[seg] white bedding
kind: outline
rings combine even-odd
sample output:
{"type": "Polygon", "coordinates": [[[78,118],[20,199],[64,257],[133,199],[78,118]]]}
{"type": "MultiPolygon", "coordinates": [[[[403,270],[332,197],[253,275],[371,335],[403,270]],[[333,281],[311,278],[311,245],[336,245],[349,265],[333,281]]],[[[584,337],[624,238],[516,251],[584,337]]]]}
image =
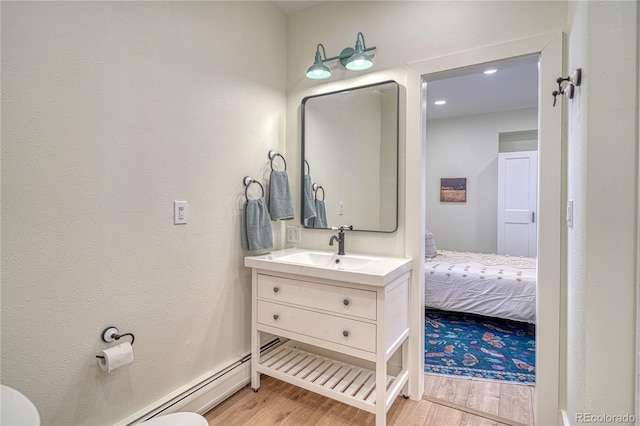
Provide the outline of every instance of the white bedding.
{"type": "Polygon", "coordinates": [[[536,290],[536,259],[495,255],[438,250],[436,257],[425,259],[425,307],[470,313],[527,322],[535,324],[536,290]]]}

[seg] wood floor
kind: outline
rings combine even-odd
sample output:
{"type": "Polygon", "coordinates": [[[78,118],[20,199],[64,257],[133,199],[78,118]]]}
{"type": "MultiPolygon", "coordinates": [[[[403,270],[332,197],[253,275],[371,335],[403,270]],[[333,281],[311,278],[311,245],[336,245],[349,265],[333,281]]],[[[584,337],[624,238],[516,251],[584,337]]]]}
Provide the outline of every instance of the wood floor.
{"type": "MultiPolygon", "coordinates": [[[[387,413],[387,425],[421,425],[429,426],[480,425],[533,425],[533,411],[534,387],[451,377],[425,375],[425,394],[421,401],[406,400],[399,396],[387,413]]],[[[211,426],[228,425],[252,425],[259,426],[282,425],[310,425],[324,426],[347,425],[375,425],[375,415],[263,375],[259,392],[254,393],[249,385],[204,415],[211,426]]]]}

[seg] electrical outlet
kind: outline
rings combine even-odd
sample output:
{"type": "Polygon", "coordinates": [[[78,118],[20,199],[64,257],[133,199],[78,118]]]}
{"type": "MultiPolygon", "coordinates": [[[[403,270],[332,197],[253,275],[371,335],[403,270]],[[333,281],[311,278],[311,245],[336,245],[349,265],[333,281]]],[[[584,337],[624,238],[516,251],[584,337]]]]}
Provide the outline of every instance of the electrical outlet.
{"type": "Polygon", "coordinates": [[[287,242],[292,243],[301,243],[301,228],[298,226],[288,226],[286,227],[287,231],[287,242]]]}
{"type": "Polygon", "coordinates": [[[344,204],[341,200],[338,204],[338,215],[344,215],[344,204]]]}

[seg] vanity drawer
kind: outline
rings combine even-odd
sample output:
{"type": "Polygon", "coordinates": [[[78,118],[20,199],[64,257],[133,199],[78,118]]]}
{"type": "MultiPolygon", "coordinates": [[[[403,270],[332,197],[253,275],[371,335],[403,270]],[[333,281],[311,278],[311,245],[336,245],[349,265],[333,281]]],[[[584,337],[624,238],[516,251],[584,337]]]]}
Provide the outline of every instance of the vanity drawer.
{"type": "Polygon", "coordinates": [[[376,349],[376,325],[355,320],[337,317],[330,315],[265,301],[257,301],[257,323],[266,325],[354,348],[374,353],[376,349]]]}
{"type": "Polygon", "coordinates": [[[259,274],[257,280],[257,292],[258,298],[310,307],[336,313],[354,316],[372,320],[376,320],[376,292],[337,286],[309,282],[259,274]]]}

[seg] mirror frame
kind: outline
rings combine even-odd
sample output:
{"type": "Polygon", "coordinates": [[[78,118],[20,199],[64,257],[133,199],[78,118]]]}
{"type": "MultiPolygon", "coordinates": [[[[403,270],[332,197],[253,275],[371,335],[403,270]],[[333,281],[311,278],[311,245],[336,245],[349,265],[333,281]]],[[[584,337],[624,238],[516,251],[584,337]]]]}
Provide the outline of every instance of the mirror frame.
{"type": "Polygon", "coordinates": [[[389,230],[381,230],[359,229],[354,225],[353,231],[387,233],[393,233],[397,231],[399,226],[399,192],[400,188],[399,181],[399,167],[400,143],[399,139],[400,135],[399,129],[400,127],[400,86],[398,82],[394,80],[386,80],[361,86],[349,87],[344,89],[308,96],[303,98],[301,104],[301,128],[300,191],[300,222],[303,229],[312,230],[332,230],[331,225],[327,228],[318,228],[308,227],[304,222],[304,187],[305,165],[305,130],[306,126],[305,119],[305,107],[307,101],[314,98],[345,93],[392,83],[396,85],[396,111],[395,142],[396,162],[395,179],[395,224],[393,229],[389,230]]]}

